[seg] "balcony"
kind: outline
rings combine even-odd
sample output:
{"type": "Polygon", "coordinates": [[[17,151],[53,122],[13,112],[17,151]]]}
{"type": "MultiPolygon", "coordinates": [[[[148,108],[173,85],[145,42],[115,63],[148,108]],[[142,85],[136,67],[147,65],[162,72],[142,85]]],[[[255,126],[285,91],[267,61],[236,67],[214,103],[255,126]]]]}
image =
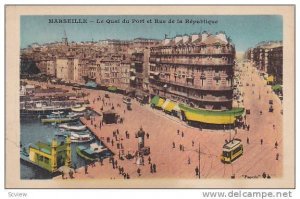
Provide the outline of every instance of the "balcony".
{"type": "Polygon", "coordinates": [[[155,61],[152,61],[152,63],[168,64],[179,65],[186,65],[203,66],[230,66],[234,65],[234,62],[222,61],[218,61],[204,60],[200,61],[186,60],[181,60],[175,59],[171,60],[159,59],[155,61]]]}
{"type": "Polygon", "coordinates": [[[150,55],[164,56],[175,55],[184,55],[188,56],[199,55],[230,55],[230,54],[234,55],[235,51],[234,48],[229,48],[231,49],[197,49],[189,51],[188,50],[176,51],[175,50],[168,52],[160,52],[162,51],[155,52],[151,52],[150,55]]]}
{"type": "Polygon", "coordinates": [[[157,85],[155,88],[157,89],[168,93],[177,95],[182,97],[186,97],[187,99],[191,99],[196,101],[207,102],[229,102],[233,100],[231,99],[229,99],[223,96],[221,97],[205,96],[202,97],[198,96],[190,95],[187,93],[180,92],[172,90],[166,89],[168,90],[165,90],[161,88],[157,88],[157,85]]]}
{"type": "Polygon", "coordinates": [[[217,86],[200,86],[198,85],[196,86],[189,83],[184,83],[172,81],[164,79],[159,79],[155,80],[154,78],[154,82],[155,81],[168,84],[179,86],[183,87],[190,88],[198,90],[205,90],[210,91],[208,90],[219,91],[228,91],[233,90],[233,87],[229,86],[227,87],[221,86],[215,87],[217,86]]]}

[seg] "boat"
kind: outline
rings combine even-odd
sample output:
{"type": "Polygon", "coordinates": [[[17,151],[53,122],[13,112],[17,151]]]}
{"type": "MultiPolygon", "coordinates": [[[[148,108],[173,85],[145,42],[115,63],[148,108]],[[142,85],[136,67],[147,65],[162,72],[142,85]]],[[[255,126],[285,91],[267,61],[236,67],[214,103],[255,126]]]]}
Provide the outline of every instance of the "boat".
{"type": "Polygon", "coordinates": [[[93,161],[97,161],[95,160],[102,159],[108,157],[112,155],[110,151],[105,148],[105,147],[100,145],[96,143],[91,143],[89,147],[83,146],[78,146],[76,149],[76,151],[78,155],[86,160],[93,161]]]}
{"type": "Polygon", "coordinates": [[[59,118],[64,116],[63,112],[59,111],[57,112],[53,112],[50,114],[45,117],[47,118],[59,118]]]}
{"type": "Polygon", "coordinates": [[[48,114],[46,118],[42,118],[41,121],[43,123],[60,123],[73,122],[78,120],[79,118],[79,116],[77,115],[68,115],[64,116],[66,115],[56,114],[50,114],[49,116],[48,114]]]}
{"type": "Polygon", "coordinates": [[[89,142],[93,140],[94,138],[93,136],[88,133],[84,132],[82,133],[76,132],[78,133],[72,132],[71,133],[71,142],[74,143],[78,143],[89,142]]]}
{"type": "Polygon", "coordinates": [[[63,111],[55,111],[51,113],[55,115],[60,115],[64,113],[63,111]]]}
{"type": "Polygon", "coordinates": [[[78,120],[78,117],[61,117],[59,118],[47,118],[41,119],[41,122],[44,123],[64,123],[76,121],[78,120]]]}
{"type": "Polygon", "coordinates": [[[78,105],[73,107],[70,109],[74,112],[83,112],[87,109],[85,108],[87,107],[78,105]]]}
{"type": "Polygon", "coordinates": [[[62,124],[58,126],[60,127],[58,128],[61,128],[74,131],[82,131],[86,130],[86,126],[84,125],[77,126],[77,125],[62,124]]]}

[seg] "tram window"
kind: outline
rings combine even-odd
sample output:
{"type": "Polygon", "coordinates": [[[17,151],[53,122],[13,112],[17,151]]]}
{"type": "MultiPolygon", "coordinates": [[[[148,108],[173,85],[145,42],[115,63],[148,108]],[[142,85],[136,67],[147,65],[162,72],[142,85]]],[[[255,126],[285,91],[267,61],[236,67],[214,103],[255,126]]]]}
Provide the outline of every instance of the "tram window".
{"type": "Polygon", "coordinates": [[[237,148],[233,150],[233,154],[234,154],[240,151],[242,148],[240,145],[238,148],[237,146],[237,148]]]}
{"type": "Polygon", "coordinates": [[[230,155],[230,153],[226,151],[223,151],[223,156],[225,157],[229,157],[230,155]]]}

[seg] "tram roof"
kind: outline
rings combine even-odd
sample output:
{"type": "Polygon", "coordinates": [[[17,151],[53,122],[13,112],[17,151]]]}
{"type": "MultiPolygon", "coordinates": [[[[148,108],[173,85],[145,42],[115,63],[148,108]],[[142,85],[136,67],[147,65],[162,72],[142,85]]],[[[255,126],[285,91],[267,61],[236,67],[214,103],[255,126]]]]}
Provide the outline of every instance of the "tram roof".
{"type": "Polygon", "coordinates": [[[234,139],[224,145],[223,148],[224,149],[232,149],[237,146],[240,145],[241,141],[242,140],[236,139],[234,139]]]}

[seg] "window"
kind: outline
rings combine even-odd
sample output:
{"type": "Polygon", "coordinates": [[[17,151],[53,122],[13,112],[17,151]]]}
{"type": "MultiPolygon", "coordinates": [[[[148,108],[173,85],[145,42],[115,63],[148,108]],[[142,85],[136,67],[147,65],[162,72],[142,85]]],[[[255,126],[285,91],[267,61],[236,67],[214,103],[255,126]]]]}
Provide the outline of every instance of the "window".
{"type": "Polygon", "coordinates": [[[43,156],[39,155],[38,156],[38,161],[43,161],[43,156]]]}
{"type": "Polygon", "coordinates": [[[45,163],[48,164],[49,164],[49,158],[45,157],[44,160],[45,163]]]}

